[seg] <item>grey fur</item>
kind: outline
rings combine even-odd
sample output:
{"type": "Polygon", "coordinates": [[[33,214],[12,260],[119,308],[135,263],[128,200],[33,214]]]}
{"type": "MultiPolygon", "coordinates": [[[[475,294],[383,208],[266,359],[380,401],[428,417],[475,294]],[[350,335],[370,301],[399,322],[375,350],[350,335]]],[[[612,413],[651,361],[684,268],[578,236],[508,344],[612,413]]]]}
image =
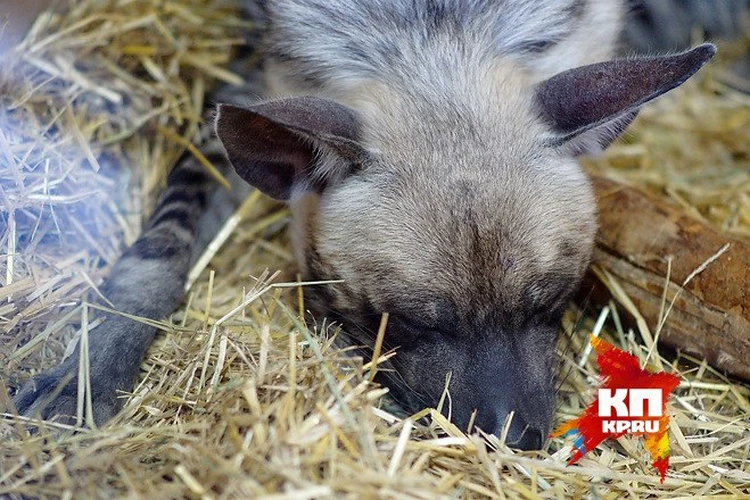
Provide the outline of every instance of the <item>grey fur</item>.
{"type": "MultiPolygon", "coordinates": [[[[711,46],[678,56],[589,65],[612,54],[623,9],[620,2],[353,0],[349,2],[278,0],[266,3],[270,26],[265,45],[269,90],[284,95],[314,94],[348,110],[337,114],[350,123],[353,111],[359,118],[344,139],[354,139],[365,153],[350,169],[339,166],[347,159],[325,147],[306,169],[307,177],[334,170],[349,173],[317,190],[289,175],[290,202],[294,213],[293,237],[299,262],[309,279],[336,279],[344,282],[309,291],[315,313],[332,316],[343,324],[350,344],[359,345],[367,357],[381,312],[392,313],[385,343],[399,352],[380,378],[409,410],[436,404],[451,372],[452,418],[465,427],[475,409],[477,426],[497,433],[511,410],[516,412],[508,440],[521,448],[538,447],[549,429],[554,401],[552,355],[561,311],[589,262],[595,228],[595,208],[588,182],[573,156],[601,150],[631,121],[640,105],[683,82],[714,54],[711,46]],[[659,71],[663,78],[645,78],[659,71]]],[[[247,144],[271,134],[279,145],[327,134],[329,129],[309,122],[302,99],[286,99],[284,106],[296,108],[295,115],[264,113],[275,128],[255,125],[256,108],[233,110],[231,126],[218,117],[218,132],[231,158],[262,154],[255,162],[234,165],[245,179],[264,189],[256,180],[293,167],[275,150],[266,151],[247,144]]],[[[260,105],[272,109],[273,101],[260,105]]]]}
{"type": "MultiPolygon", "coordinates": [[[[207,242],[216,230],[215,219],[227,217],[228,196],[217,196],[216,185],[209,181],[204,169],[193,160],[182,162],[170,177],[170,184],[144,232],[114,265],[100,291],[108,301],[103,305],[124,313],[151,319],[162,319],[175,310],[183,300],[183,287],[190,265],[202,248],[199,243],[207,242]]],[[[88,347],[94,423],[101,425],[117,413],[121,405],[119,392],[131,390],[144,355],[156,332],[153,327],[115,314],[107,314],[105,323],[91,332],[88,347]]],[[[58,367],[27,382],[14,398],[18,411],[31,416],[39,413],[46,418],[56,416],[75,423],[80,352],[78,348],[58,367]]],[[[248,192],[243,182],[237,182],[236,195],[248,192]]]]}
{"type": "MultiPolygon", "coordinates": [[[[589,109],[580,124],[587,141],[550,140],[560,136],[561,112],[545,112],[572,95],[569,81],[593,82],[608,66],[588,66],[612,55],[624,10],[620,0],[272,0],[249,5],[269,20],[263,44],[268,95],[286,97],[243,108],[225,107],[216,121],[219,135],[240,176],[273,196],[289,200],[294,216],[292,239],[301,268],[309,279],[342,279],[343,283],[308,289],[315,312],[343,323],[347,341],[368,357],[381,313],[392,313],[385,346],[398,352],[380,376],[408,411],[437,403],[450,373],[451,418],[465,428],[476,410],[476,426],[497,433],[512,410],[515,414],[508,441],[521,448],[541,447],[550,426],[554,404],[553,352],[561,313],[589,263],[596,225],[593,195],[575,154],[599,150],[632,119],[644,96],[654,97],[671,86],[639,88],[639,79],[624,79],[616,93],[601,92],[601,99],[571,101],[605,108],[589,109]],[[572,68],[572,79],[549,77],[572,68]]],[[[184,165],[174,173],[173,188],[154,215],[152,226],[116,267],[111,278],[115,306],[151,317],[164,316],[177,306],[190,255],[196,251],[196,235],[207,184],[197,185],[184,165]],[[130,277],[119,270],[129,267],[135,270],[130,277]],[[127,303],[128,290],[138,297],[127,303]],[[148,266],[154,282],[145,279],[148,266]]],[[[131,383],[153,331],[129,338],[116,320],[92,338],[97,420],[102,422],[114,412],[113,393],[131,383]],[[127,348],[127,367],[110,375],[107,365],[127,348]]],[[[26,413],[39,409],[56,381],[73,369],[67,365],[27,386],[16,399],[26,413]]],[[[659,59],[625,62],[617,66],[647,72],[659,59]]],[[[69,413],[70,409],[59,397],[43,414],[69,413]]],[[[698,67],[696,63],[673,77],[677,84],[698,67]]]]}

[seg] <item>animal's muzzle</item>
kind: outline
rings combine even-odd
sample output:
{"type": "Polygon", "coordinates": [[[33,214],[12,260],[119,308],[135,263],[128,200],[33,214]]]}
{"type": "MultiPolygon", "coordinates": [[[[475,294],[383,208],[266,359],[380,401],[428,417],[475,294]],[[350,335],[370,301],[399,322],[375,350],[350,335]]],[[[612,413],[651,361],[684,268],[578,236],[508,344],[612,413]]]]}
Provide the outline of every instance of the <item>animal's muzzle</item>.
{"type": "Polygon", "coordinates": [[[461,373],[453,372],[450,385],[451,408],[443,410],[460,429],[467,430],[470,422],[485,432],[507,437],[505,441],[510,447],[523,450],[540,449],[545,443],[551,427],[554,404],[554,376],[551,364],[551,353],[544,349],[538,349],[526,342],[506,340],[503,344],[476,349],[469,357],[470,361],[463,366],[461,373]]]}

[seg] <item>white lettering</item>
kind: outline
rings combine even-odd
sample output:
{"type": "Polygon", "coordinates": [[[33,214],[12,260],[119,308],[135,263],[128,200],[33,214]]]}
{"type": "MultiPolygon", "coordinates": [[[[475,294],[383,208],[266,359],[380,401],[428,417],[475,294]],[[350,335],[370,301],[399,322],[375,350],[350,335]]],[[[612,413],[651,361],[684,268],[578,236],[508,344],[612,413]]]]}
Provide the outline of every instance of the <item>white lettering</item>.
{"type": "Polygon", "coordinates": [[[615,410],[615,416],[620,417],[629,417],[628,409],[625,403],[625,399],[628,393],[628,389],[616,389],[613,394],[612,389],[598,389],[598,415],[601,417],[611,417],[613,407],[615,410]]]}
{"type": "Polygon", "coordinates": [[[629,399],[630,415],[632,417],[640,417],[644,416],[644,401],[648,401],[648,417],[662,417],[662,389],[630,389],[629,399]]]}

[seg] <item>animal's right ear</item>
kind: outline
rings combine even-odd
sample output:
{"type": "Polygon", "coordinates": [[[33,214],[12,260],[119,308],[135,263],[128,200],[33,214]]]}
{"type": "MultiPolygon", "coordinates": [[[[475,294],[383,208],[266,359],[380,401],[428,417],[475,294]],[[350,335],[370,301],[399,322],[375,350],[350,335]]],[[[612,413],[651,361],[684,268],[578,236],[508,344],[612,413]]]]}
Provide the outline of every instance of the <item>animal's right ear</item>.
{"type": "Polygon", "coordinates": [[[271,197],[283,201],[289,200],[293,192],[322,188],[327,183],[346,174],[359,159],[363,151],[356,141],[359,134],[360,125],[357,114],[349,108],[330,100],[316,97],[301,97],[262,102],[246,108],[229,105],[219,105],[215,126],[217,134],[225,149],[229,160],[239,175],[250,184],[271,197]]]}
{"type": "Polygon", "coordinates": [[[536,101],[542,118],[550,125],[555,136],[552,142],[558,145],[569,144],[576,153],[589,153],[603,149],[630,124],[643,104],[682,84],[712,58],[717,50],[712,44],[703,44],[689,51],[674,55],[644,58],[613,60],[576,68],[560,73],[538,84],[535,90],[536,101]]]}

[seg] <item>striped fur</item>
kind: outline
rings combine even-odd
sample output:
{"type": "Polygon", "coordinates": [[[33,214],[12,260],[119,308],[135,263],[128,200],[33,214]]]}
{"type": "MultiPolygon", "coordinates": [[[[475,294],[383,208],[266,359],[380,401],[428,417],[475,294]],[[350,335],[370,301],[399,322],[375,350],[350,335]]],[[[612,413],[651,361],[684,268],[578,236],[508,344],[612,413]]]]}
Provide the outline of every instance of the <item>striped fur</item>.
{"type": "MultiPolygon", "coordinates": [[[[104,305],[125,313],[152,319],[161,319],[172,313],[183,300],[183,289],[190,263],[202,251],[202,244],[210,240],[219,221],[226,217],[232,205],[225,193],[219,192],[216,184],[195,160],[186,158],[169,176],[169,184],[142,234],[134,244],[126,250],[111,270],[100,291],[108,301],[104,305]],[[223,198],[223,204],[210,202],[223,198]]],[[[118,391],[131,391],[141,361],[156,332],[154,328],[118,315],[107,315],[104,325],[93,331],[89,343],[91,392],[95,421],[101,425],[119,410],[118,391]]],[[[29,381],[15,397],[15,403],[20,412],[30,415],[40,412],[44,416],[75,416],[77,406],[77,378],[80,352],[76,351],[56,368],[29,381]],[[58,388],[62,379],[68,383],[58,388]]],[[[235,200],[247,191],[245,184],[239,182],[235,200]]],[[[217,147],[215,161],[225,162],[217,147]]]]}

